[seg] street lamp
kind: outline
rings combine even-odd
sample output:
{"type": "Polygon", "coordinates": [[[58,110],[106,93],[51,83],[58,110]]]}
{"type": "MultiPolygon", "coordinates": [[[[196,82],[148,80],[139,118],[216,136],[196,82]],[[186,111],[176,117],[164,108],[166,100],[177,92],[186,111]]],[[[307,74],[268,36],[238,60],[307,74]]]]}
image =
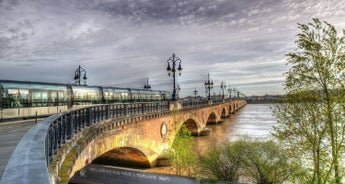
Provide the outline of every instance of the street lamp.
{"type": "Polygon", "coordinates": [[[236,98],[236,89],[234,87],[233,90],[234,98],[236,98]]]}
{"type": "Polygon", "coordinates": [[[210,81],[210,77],[208,72],[208,81],[205,81],[205,87],[208,92],[208,100],[212,99],[211,98],[211,90],[213,87],[213,81],[210,81]]]}
{"type": "Polygon", "coordinates": [[[84,81],[85,86],[86,84],[86,79],[87,81],[86,73],[87,73],[79,64],[79,67],[75,70],[74,75],[75,84],[79,84],[80,86],[81,82],[81,74],[84,73],[83,79],[84,81]]]}
{"type": "Polygon", "coordinates": [[[231,96],[232,90],[230,86],[230,84],[228,89],[229,97],[230,101],[231,100],[231,96]]]}
{"type": "Polygon", "coordinates": [[[226,89],[226,85],[224,81],[221,81],[221,85],[220,86],[222,90],[222,98],[224,101],[224,90],[226,89]]]}
{"type": "Polygon", "coordinates": [[[179,65],[177,69],[179,72],[179,76],[181,75],[182,67],[181,68],[181,63],[182,61],[173,53],[172,57],[170,57],[167,61],[168,65],[167,67],[167,71],[169,76],[170,76],[172,71],[173,79],[173,89],[172,100],[175,101],[176,99],[176,76],[175,78],[176,66],[177,62],[179,62],[179,65]],[[172,64],[172,68],[170,67],[170,63],[172,64]]]}
{"type": "Polygon", "coordinates": [[[176,98],[178,101],[179,97],[179,96],[181,89],[179,84],[177,84],[177,94],[176,98]]]}
{"type": "Polygon", "coordinates": [[[147,78],[147,82],[144,86],[144,89],[149,90],[151,89],[151,85],[150,87],[148,80],[148,76],[147,78]]]}
{"type": "Polygon", "coordinates": [[[197,89],[196,91],[196,87],[195,85],[195,90],[193,92],[195,96],[195,100],[198,93],[197,89]]]}

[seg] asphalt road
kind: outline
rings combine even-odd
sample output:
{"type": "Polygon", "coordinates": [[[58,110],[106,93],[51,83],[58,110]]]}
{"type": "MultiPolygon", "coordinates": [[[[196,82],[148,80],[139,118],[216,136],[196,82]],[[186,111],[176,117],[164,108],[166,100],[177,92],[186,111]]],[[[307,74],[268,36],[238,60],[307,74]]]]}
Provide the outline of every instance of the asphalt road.
{"type": "Polygon", "coordinates": [[[28,130],[36,124],[35,120],[31,120],[27,121],[6,122],[0,122],[0,179],[2,175],[11,156],[11,155],[15,148],[18,143],[28,130]]]}

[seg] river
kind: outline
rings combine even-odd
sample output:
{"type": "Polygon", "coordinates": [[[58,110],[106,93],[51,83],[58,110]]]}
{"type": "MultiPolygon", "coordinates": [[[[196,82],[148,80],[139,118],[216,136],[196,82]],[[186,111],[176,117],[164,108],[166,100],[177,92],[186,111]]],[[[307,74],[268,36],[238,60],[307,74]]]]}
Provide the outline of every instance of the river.
{"type": "Polygon", "coordinates": [[[276,120],[272,114],[271,105],[273,104],[248,104],[234,114],[230,115],[232,116],[223,120],[225,121],[221,124],[209,125],[206,126],[212,130],[210,136],[197,137],[195,138],[196,142],[196,146],[197,152],[201,155],[205,153],[209,149],[213,147],[211,146],[217,145],[225,141],[233,141],[246,136],[252,138],[256,138],[260,140],[266,140],[275,138],[271,134],[272,129],[273,131],[273,126],[277,124],[276,120]]]}

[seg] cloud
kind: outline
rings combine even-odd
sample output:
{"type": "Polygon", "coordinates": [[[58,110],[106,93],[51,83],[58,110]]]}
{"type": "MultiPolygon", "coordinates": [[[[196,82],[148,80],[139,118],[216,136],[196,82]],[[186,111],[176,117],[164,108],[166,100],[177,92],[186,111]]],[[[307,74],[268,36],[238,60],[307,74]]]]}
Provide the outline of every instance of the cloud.
{"type": "MultiPolygon", "coordinates": [[[[312,0],[301,1],[293,0],[285,0],[281,1],[269,0],[256,1],[246,0],[225,1],[221,0],[190,1],[182,0],[173,1],[159,0],[80,0],[76,1],[60,0],[36,0],[32,1],[20,0],[2,0],[0,4],[0,79],[8,79],[66,83],[71,81],[75,69],[80,65],[88,71],[88,84],[142,88],[148,76],[152,89],[172,90],[172,78],[166,72],[167,60],[174,52],[182,61],[182,74],[178,81],[183,96],[191,95],[196,85],[199,91],[205,90],[203,84],[209,72],[217,85],[224,80],[227,85],[236,86],[246,94],[283,93],[282,83],[284,79],[283,73],[289,69],[285,65],[285,55],[295,47],[294,43],[298,23],[310,22],[312,17],[319,17],[343,29],[345,25],[342,19],[345,14],[345,4],[340,0],[324,1],[316,2],[312,0]]],[[[214,88],[219,91],[219,87],[214,88]]]]}

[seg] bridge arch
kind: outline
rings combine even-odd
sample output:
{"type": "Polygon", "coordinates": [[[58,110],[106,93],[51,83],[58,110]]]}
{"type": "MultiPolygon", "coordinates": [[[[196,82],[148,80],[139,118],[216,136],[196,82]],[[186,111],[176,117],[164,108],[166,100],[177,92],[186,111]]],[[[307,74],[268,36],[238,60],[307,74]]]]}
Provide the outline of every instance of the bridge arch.
{"type": "Polygon", "coordinates": [[[115,166],[134,167],[143,167],[147,168],[151,167],[150,162],[147,157],[142,151],[132,147],[117,147],[105,153],[92,161],[92,163],[96,164],[111,165],[115,166]]]}
{"type": "Polygon", "coordinates": [[[166,146],[160,143],[145,136],[140,135],[128,134],[116,134],[105,137],[99,138],[92,141],[88,144],[82,149],[74,163],[74,165],[71,172],[71,176],[73,176],[75,172],[81,169],[86,165],[89,160],[94,160],[111,151],[115,149],[129,149],[132,151],[136,150],[140,154],[142,158],[146,158],[147,160],[146,166],[151,167],[155,166],[157,157],[159,156],[162,151],[166,146]]]}
{"type": "Polygon", "coordinates": [[[235,103],[231,103],[230,106],[231,110],[230,113],[233,114],[235,113],[237,109],[236,108],[235,103]]]}
{"type": "Polygon", "coordinates": [[[191,133],[192,135],[197,136],[199,131],[199,127],[197,123],[194,119],[189,119],[185,120],[183,124],[180,126],[185,125],[186,125],[186,126],[191,133]]]}
{"type": "Polygon", "coordinates": [[[223,107],[221,113],[221,118],[226,118],[228,114],[227,109],[226,107],[223,107]]]}
{"type": "Polygon", "coordinates": [[[220,118],[217,112],[215,111],[211,111],[207,117],[206,121],[206,125],[209,124],[216,124],[219,120],[220,118]]]}

